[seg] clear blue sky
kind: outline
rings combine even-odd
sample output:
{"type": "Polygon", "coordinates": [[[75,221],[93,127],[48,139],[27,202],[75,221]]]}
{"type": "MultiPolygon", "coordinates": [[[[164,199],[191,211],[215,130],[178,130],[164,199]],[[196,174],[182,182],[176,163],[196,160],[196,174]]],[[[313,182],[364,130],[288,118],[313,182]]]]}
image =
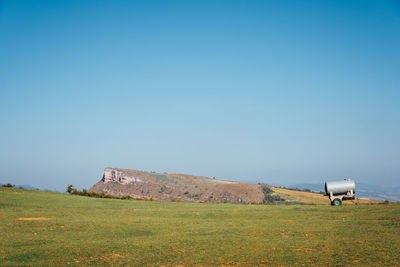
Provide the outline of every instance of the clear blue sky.
{"type": "Polygon", "coordinates": [[[106,1],[2,1],[0,7],[0,183],[29,184],[43,188],[63,190],[69,182],[79,187],[89,187],[100,179],[104,167],[114,167],[195,174],[232,180],[278,184],[312,183],[349,177],[360,182],[400,186],[400,1],[106,1]]]}

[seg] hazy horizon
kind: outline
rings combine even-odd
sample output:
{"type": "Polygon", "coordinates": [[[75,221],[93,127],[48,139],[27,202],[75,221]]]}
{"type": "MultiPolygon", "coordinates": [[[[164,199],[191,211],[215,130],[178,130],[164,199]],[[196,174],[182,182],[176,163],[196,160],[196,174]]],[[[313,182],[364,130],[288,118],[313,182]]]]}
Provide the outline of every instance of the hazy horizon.
{"type": "Polygon", "coordinates": [[[24,184],[63,191],[67,184],[88,188],[99,180],[105,167],[188,174],[247,182],[262,182],[272,184],[322,183],[327,180],[351,178],[358,182],[396,187],[400,186],[400,5],[398,1],[61,1],[0,1],[0,169],[0,183],[24,184]]]}

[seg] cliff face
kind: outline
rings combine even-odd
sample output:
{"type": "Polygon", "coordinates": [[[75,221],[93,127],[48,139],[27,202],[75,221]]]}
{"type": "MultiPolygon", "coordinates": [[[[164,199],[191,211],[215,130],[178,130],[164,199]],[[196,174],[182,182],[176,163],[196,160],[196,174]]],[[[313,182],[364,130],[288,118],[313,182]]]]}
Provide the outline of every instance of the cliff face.
{"type": "Polygon", "coordinates": [[[118,196],[130,196],[136,198],[152,199],[162,201],[177,201],[200,202],[226,202],[249,203],[261,203],[264,197],[262,190],[260,185],[234,182],[182,174],[174,174],[150,172],[112,168],[106,168],[103,174],[103,178],[97,183],[90,188],[90,191],[101,192],[118,196]]]}
{"type": "Polygon", "coordinates": [[[126,174],[122,171],[118,169],[108,168],[107,168],[104,170],[102,182],[103,181],[105,183],[113,182],[117,182],[121,184],[127,184],[135,182],[143,182],[141,179],[136,177],[132,175],[128,175],[126,174]]]}

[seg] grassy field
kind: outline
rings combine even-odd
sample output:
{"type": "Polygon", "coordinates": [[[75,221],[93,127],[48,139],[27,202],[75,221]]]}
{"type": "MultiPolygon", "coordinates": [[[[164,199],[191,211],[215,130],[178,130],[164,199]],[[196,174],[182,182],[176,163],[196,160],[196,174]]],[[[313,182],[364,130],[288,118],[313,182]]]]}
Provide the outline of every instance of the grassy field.
{"type": "Polygon", "coordinates": [[[153,202],[147,201],[99,199],[48,192],[4,188],[0,188],[0,266],[7,266],[35,265],[33,266],[97,265],[174,266],[178,265],[213,266],[217,265],[238,266],[264,265],[269,266],[385,266],[400,266],[400,205],[365,204],[334,207],[327,205],[256,205],[153,202]]]}

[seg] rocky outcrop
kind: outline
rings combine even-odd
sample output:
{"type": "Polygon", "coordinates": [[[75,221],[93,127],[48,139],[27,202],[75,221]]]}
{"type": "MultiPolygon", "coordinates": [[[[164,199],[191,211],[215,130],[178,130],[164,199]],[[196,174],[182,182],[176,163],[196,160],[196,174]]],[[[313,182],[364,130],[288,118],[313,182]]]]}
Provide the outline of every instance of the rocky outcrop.
{"type": "Polygon", "coordinates": [[[118,169],[108,168],[107,168],[104,170],[102,182],[103,181],[105,183],[113,182],[117,182],[121,184],[127,184],[135,182],[144,182],[141,179],[134,176],[125,174],[125,173],[118,169]]]}

